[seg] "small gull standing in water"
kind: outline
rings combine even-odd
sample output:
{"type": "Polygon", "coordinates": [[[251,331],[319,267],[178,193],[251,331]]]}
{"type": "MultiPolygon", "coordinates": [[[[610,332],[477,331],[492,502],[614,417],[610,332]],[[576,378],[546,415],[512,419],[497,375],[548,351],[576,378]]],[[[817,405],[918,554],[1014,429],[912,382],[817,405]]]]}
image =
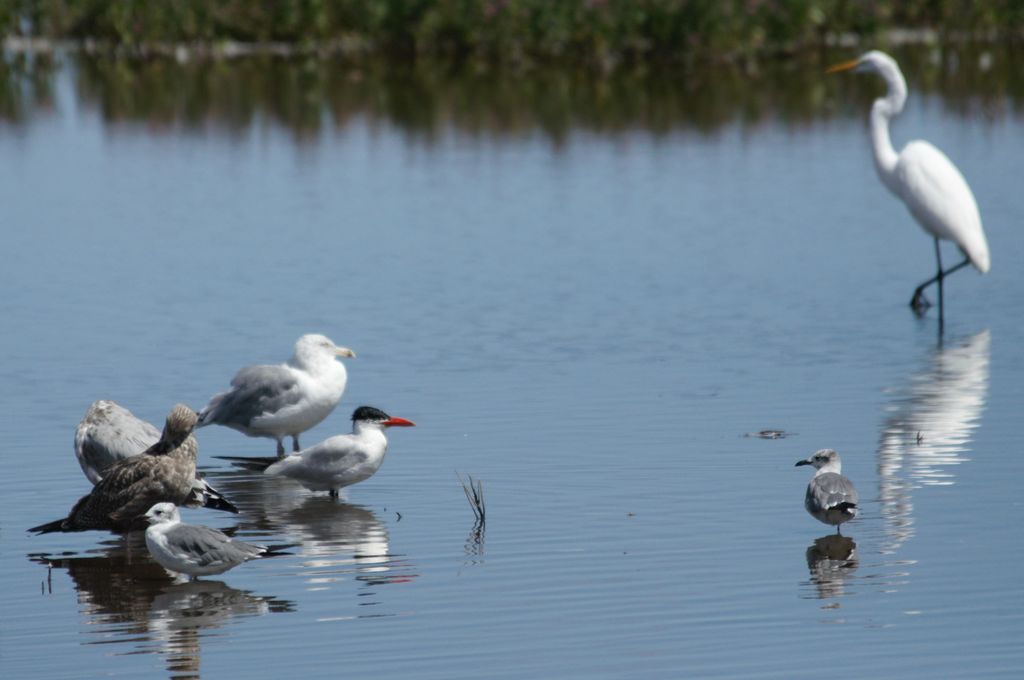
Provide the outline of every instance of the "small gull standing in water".
{"type": "Polygon", "coordinates": [[[293,451],[300,451],[299,435],[318,424],[331,413],[342,397],[347,381],[346,368],[335,357],[356,357],[351,349],[336,346],[329,338],[318,334],[306,334],[296,342],[293,355],[288,362],[278,365],[258,365],[241,368],[232,380],[230,389],[214,396],[199,413],[198,427],[214,424],[224,425],[252,437],[267,437],[277,440],[277,456],[282,459],[285,454],[283,440],[287,435],[293,438],[293,451]]]}
{"type": "Polygon", "coordinates": [[[66,518],[34,527],[28,530],[39,533],[83,531],[97,529],[125,532],[145,528],[147,524],[144,514],[153,504],[165,501],[183,505],[191,496],[196,474],[195,465],[198,446],[193,432],[197,418],[195,411],[184,405],[178,403],[169,414],[160,440],[141,454],[116,463],[105,471],[104,476],[91,491],[76,503],[66,518]]]}
{"type": "MultiPolygon", "coordinates": [[[[76,430],[74,445],[76,457],[87,478],[95,485],[103,478],[107,469],[119,462],[142,453],[160,439],[160,431],[150,423],[138,418],[129,410],[110,400],[98,400],[91,405],[76,430]]],[[[197,473],[193,483],[192,498],[185,504],[190,507],[201,506],[237,513],[238,509],[197,473]]]]}
{"type": "Polygon", "coordinates": [[[810,465],[816,468],[816,472],[808,485],[805,497],[805,509],[814,517],[824,523],[835,526],[839,534],[839,525],[855,517],[857,513],[858,495],[853,483],[841,473],[841,461],[838,453],[831,449],[821,449],[808,458],[797,462],[795,466],[810,465]]]}
{"type": "Polygon", "coordinates": [[[164,502],[153,505],[145,515],[149,525],[145,532],[146,545],[153,559],[168,571],[187,575],[194,579],[200,576],[219,574],[252,559],[288,554],[280,551],[293,546],[267,546],[252,544],[233,539],[220,531],[206,526],[185,524],[181,521],[178,509],[173,503],[164,502]]]}
{"type": "Polygon", "coordinates": [[[299,452],[291,454],[282,459],[235,457],[223,456],[218,458],[234,461],[236,465],[249,469],[264,470],[267,475],[289,477],[312,491],[328,491],[331,496],[337,497],[341,488],[363,481],[373,475],[382,464],[387,450],[387,440],[383,431],[390,426],[414,426],[413,421],[391,416],[377,408],[361,405],[352,415],[353,433],[335,436],[299,452]]]}

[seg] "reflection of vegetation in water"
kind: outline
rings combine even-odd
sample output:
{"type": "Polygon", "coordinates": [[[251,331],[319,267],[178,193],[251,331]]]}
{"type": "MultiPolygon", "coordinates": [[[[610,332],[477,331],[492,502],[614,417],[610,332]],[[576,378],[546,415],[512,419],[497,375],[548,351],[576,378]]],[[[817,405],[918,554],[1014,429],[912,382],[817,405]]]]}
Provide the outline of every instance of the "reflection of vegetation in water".
{"type": "MultiPolygon", "coordinates": [[[[524,72],[450,65],[425,59],[410,66],[372,60],[360,65],[333,60],[260,56],[218,60],[127,59],[73,54],[61,59],[74,66],[78,100],[86,107],[96,107],[107,122],[140,121],[156,132],[162,129],[206,130],[211,126],[238,133],[268,121],[285,127],[301,139],[315,137],[325,126],[343,128],[354,117],[386,122],[427,142],[452,127],[465,134],[502,136],[542,132],[557,143],[577,128],[606,134],[639,129],[661,134],[682,130],[709,132],[734,123],[749,127],[774,119],[798,126],[835,115],[864,117],[868,101],[882,91],[882,84],[871,78],[823,76],[824,65],[851,55],[847,52],[796,59],[772,60],[756,67],[646,68],[620,69],[602,76],[586,69],[548,68],[524,72]]],[[[1024,89],[1024,75],[1016,68],[1015,47],[906,48],[895,51],[908,76],[913,94],[933,93],[958,114],[994,117],[1018,114],[1024,89]]],[[[41,57],[0,60],[0,119],[19,121],[34,111],[52,107],[55,59],[41,57]]]]}
{"type": "Polygon", "coordinates": [[[56,60],[49,54],[41,54],[30,57],[23,55],[16,55],[8,59],[0,59],[0,121],[22,122],[29,116],[52,109],[54,100],[53,89],[53,77],[58,68],[56,60]]]}
{"type": "Polygon", "coordinates": [[[553,0],[279,0],[259,2],[232,0],[177,0],[173,2],[140,2],[136,0],[0,0],[0,32],[10,32],[27,25],[34,35],[99,39],[122,45],[228,40],[248,42],[280,42],[305,46],[323,46],[347,52],[457,56],[508,63],[542,60],[597,61],[687,57],[703,54],[752,54],[769,49],[820,44],[825,35],[849,33],[869,37],[888,27],[924,27],[947,31],[1012,35],[1024,25],[1024,9],[1019,2],[974,3],[963,0],[861,0],[854,2],[815,0],[553,0]]]}

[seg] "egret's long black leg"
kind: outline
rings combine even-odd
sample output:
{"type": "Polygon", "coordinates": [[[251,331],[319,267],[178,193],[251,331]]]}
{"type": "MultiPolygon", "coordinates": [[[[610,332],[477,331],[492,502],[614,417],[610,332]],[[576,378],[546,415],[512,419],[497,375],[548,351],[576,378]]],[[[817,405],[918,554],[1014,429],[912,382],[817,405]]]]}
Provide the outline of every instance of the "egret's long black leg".
{"type": "Polygon", "coordinates": [[[963,261],[945,271],[941,269],[941,260],[938,249],[938,239],[936,239],[936,252],[938,264],[938,273],[918,286],[914,292],[910,305],[917,314],[921,315],[931,306],[930,303],[924,295],[924,290],[934,283],[939,282],[940,286],[940,318],[942,313],[941,307],[942,297],[941,283],[943,279],[962,268],[970,263],[970,259],[966,257],[963,261]]]}
{"type": "Polygon", "coordinates": [[[939,301],[939,326],[940,334],[944,326],[944,289],[943,282],[946,275],[942,268],[941,253],[938,237],[934,239],[937,266],[938,268],[937,281],[939,301]]]}
{"type": "Polygon", "coordinates": [[[298,452],[301,450],[299,442],[299,435],[292,435],[293,443],[293,452],[298,452]]]}
{"type": "Polygon", "coordinates": [[[943,277],[947,277],[970,263],[970,259],[965,257],[963,261],[943,272],[943,277]]]}

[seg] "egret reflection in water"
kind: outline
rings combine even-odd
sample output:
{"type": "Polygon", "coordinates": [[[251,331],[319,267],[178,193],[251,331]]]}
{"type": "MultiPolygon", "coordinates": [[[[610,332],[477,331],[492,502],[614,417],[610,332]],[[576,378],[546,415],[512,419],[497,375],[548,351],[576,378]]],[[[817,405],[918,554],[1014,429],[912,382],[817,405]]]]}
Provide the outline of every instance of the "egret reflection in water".
{"type": "Polygon", "coordinates": [[[984,330],[963,341],[942,346],[935,350],[927,369],[909,377],[906,386],[895,389],[882,430],[878,451],[879,495],[887,539],[882,552],[895,552],[913,533],[913,511],[912,490],[928,486],[952,485],[956,479],[952,467],[967,461],[973,432],[977,428],[986,403],[989,382],[990,331],[984,330]]]}
{"type": "Polygon", "coordinates": [[[175,678],[198,678],[200,674],[202,637],[228,624],[234,619],[296,610],[293,602],[233,588],[220,581],[211,580],[177,582],[149,557],[141,532],[105,542],[102,548],[88,554],[68,556],[29,555],[33,561],[67,571],[78,594],[81,613],[87,620],[83,629],[88,637],[82,644],[108,644],[113,637],[135,645],[123,654],[158,653],[165,657],[168,673],[175,678]]]}

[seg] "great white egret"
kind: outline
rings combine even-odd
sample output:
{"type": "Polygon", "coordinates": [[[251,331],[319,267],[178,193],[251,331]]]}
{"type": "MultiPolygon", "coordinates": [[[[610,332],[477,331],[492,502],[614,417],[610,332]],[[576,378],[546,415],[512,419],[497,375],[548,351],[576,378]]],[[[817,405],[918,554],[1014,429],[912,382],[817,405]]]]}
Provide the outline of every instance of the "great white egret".
{"type": "Polygon", "coordinates": [[[922,313],[930,305],[923,291],[934,282],[938,284],[940,324],[943,317],[943,279],[970,263],[983,273],[990,269],[990,256],[976,201],[964,177],[947,156],[929,142],[922,140],[911,141],[898,153],[891,144],[888,122],[902,111],[907,97],[906,81],[896,61],[885,53],[873,49],[854,60],[838,64],[828,69],[828,74],[848,71],[873,73],[882,77],[888,86],[886,95],[873,101],[870,116],[870,135],[876,169],[883,184],[904,203],[923,229],[934,238],[938,273],[915,288],[910,305],[918,314],[922,313]],[[939,240],[949,240],[956,244],[965,256],[963,262],[943,271],[939,240]]]}

